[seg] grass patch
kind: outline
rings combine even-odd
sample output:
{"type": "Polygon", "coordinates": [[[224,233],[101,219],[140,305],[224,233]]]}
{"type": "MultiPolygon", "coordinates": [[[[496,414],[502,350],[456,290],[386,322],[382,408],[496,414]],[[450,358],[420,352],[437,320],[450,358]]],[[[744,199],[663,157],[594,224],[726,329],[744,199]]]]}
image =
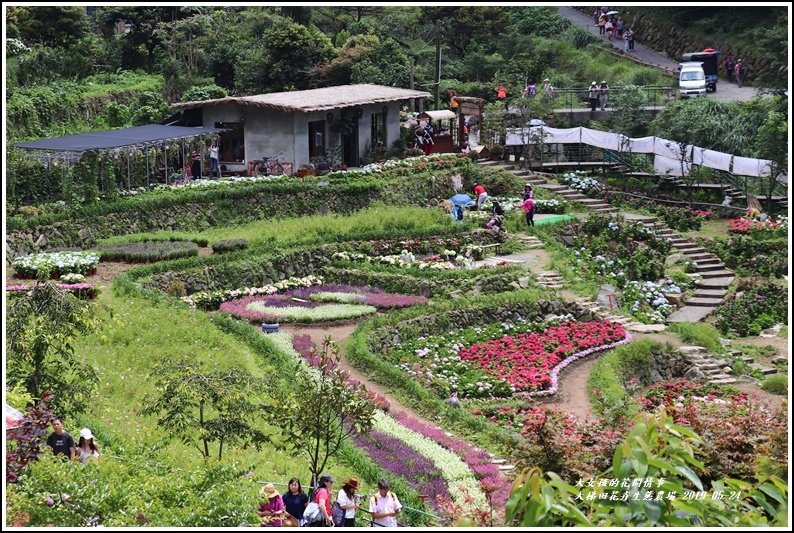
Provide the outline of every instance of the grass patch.
{"type": "Polygon", "coordinates": [[[767,377],[760,385],[762,389],[773,394],[780,395],[786,395],[788,392],[788,376],[783,374],[778,374],[767,377]]]}
{"type": "MultiPolygon", "coordinates": [[[[136,297],[118,297],[106,290],[99,298],[104,321],[100,331],[77,340],[75,351],[98,369],[100,380],[90,409],[80,417],[80,424],[92,428],[101,442],[161,442],[164,433],[158,428],[154,417],[142,417],[138,414],[143,396],[154,391],[154,383],[147,373],[163,359],[188,354],[213,369],[241,368],[262,379],[277,370],[269,358],[256,355],[232,335],[219,331],[208,315],[171,302],[164,298],[157,301],[136,297]]],[[[295,475],[305,483],[310,477],[305,461],[268,447],[265,454],[252,449],[225,448],[223,464],[235,462],[253,466],[252,479],[285,482],[295,475]]],[[[195,448],[174,440],[165,447],[165,453],[170,463],[185,469],[203,469],[204,462],[195,448]]],[[[337,477],[344,478],[358,473],[332,460],[328,469],[337,477]]],[[[274,430],[263,425],[262,430],[272,435],[274,430]]],[[[251,500],[255,500],[256,489],[252,487],[251,500]]],[[[78,428],[69,426],[69,430],[74,434],[78,428]]],[[[214,464],[218,461],[213,457],[208,463],[214,464]]]]}
{"type": "Polygon", "coordinates": [[[677,323],[673,323],[668,326],[668,330],[678,335],[684,343],[693,345],[702,346],[713,352],[719,352],[723,351],[723,347],[719,341],[720,337],[719,331],[712,325],[705,323],[686,323],[681,322],[677,323]]]}
{"type": "Polygon", "coordinates": [[[780,330],[777,336],[785,339],[788,339],[789,331],[789,329],[787,325],[783,325],[780,330]]]}

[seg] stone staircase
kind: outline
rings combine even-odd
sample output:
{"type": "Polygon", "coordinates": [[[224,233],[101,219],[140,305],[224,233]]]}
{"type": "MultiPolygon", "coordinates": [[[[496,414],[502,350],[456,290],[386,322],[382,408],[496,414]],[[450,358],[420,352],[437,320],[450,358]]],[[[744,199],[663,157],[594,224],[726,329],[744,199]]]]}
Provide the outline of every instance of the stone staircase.
{"type": "Polygon", "coordinates": [[[480,161],[481,165],[489,167],[495,167],[508,172],[514,175],[527,179],[527,183],[533,185],[533,187],[539,187],[559,195],[569,201],[580,203],[598,213],[616,213],[620,210],[599,199],[591,199],[582,194],[578,191],[571,189],[567,186],[553,183],[544,178],[540,177],[535,173],[525,170],[516,168],[515,165],[501,161],[480,161]]]}
{"type": "Polygon", "coordinates": [[[534,236],[520,234],[516,236],[519,241],[523,245],[530,249],[535,249],[543,247],[543,242],[538,238],[534,236]]]}
{"type": "Polygon", "coordinates": [[[563,279],[562,275],[555,271],[545,271],[537,274],[537,283],[542,286],[548,288],[556,289],[563,288],[563,279]]]}
{"type": "Polygon", "coordinates": [[[715,255],[709,252],[696,243],[684,238],[653,218],[637,219],[646,226],[654,230],[660,235],[666,237],[676,251],[682,254],[694,262],[697,274],[701,277],[701,282],[693,295],[685,302],[685,306],[668,317],[666,322],[696,322],[704,319],[721,305],[727,293],[728,288],[734,279],[734,272],[727,269],[722,261],[715,255]]]}
{"type": "Polygon", "coordinates": [[[686,356],[693,366],[685,375],[685,378],[692,379],[703,378],[714,384],[725,384],[736,383],[738,380],[732,375],[733,371],[730,367],[728,362],[722,359],[717,359],[707,353],[707,349],[700,346],[682,346],[677,349],[686,356]]]}

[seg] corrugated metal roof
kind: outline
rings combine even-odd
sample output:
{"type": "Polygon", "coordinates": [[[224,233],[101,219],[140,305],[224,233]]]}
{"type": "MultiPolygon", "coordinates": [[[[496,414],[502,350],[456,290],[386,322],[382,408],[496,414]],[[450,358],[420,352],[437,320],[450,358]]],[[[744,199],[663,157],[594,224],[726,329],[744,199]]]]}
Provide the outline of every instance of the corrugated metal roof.
{"type": "Polygon", "coordinates": [[[219,99],[179,103],[171,105],[173,110],[181,110],[208,107],[230,103],[272,109],[289,112],[309,112],[327,110],[378,103],[384,103],[415,98],[427,98],[431,96],[428,92],[371,84],[356,84],[298,91],[282,92],[240,97],[228,97],[219,99]]]}

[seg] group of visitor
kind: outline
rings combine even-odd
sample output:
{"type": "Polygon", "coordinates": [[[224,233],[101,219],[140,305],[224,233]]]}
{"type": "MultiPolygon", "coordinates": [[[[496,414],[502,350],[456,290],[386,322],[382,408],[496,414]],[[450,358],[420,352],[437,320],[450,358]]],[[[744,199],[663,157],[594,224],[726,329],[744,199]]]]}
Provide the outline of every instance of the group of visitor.
{"type": "Polygon", "coordinates": [[[633,51],[635,38],[634,32],[626,26],[622,18],[614,14],[610,15],[607,7],[595,8],[593,15],[594,24],[599,28],[599,35],[603,35],[607,37],[609,41],[616,40],[623,40],[624,44],[624,51],[633,51]]]}
{"type": "Polygon", "coordinates": [[[93,435],[89,428],[82,428],[79,434],[79,440],[76,444],[70,433],[66,431],[60,418],[55,418],[51,423],[53,431],[47,438],[47,444],[50,448],[55,456],[62,456],[72,460],[79,460],[85,464],[90,458],[98,458],[100,454],[98,445],[95,443],[93,435]]]}
{"type": "Polygon", "coordinates": [[[591,108],[591,112],[595,111],[597,105],[600,105],[600,109],[604,112],[608,99],[609,87],[605,79],[599,85],[593,80],[588,91],[588,98],[591,108]]]}
{"type": "MultiPolygon", "coordinates": [[[[201,145],[194,146],[189,155],[190,164],[185,160],[183,167],[183,179],[200,179],[202,176],[202,161],[203,157],[201,145]]],[[[220,178],[221,174],[219,162],[219,149],[217,141],[213,141],[209,149],[210,169],[210,177],[216,177],[220,178]]]]}
{"type": "Polygon", "coordinates": [[[726,56],[724,64],[727,76],[727,80],[730,82],[736,81],[738,87],[742,87],[743,82],[745,75],[745,68],[741,58],[734,61],[732,54],[728,53],[726,56]]]}
{"type": "MultiPolygon", "coordinates": [[[[333,486],[336,481],[330,474],[325,473],[320,476],[317,489],[308,495],[303,491],[300,481],[296,478],[289,479],[288,490],[284,495],[280,494],[273,483],[267,483],[259,491],[267,500],[259,506],[257,513],[262,519],[262,526],[268,527],[295,526],[322,527],[354,527],[356,514],[361,507],[361,496],[357,494],[361,484],[356,477],[349,478],[339,490],[335,502],[333,498],[333,486]]],[[[368,511],[373,525],[384,527],[397,527],[397,517],[402,507],[398,499],[390,489],[389,480],[381,479],[378,484],[378,491],[370,498],[368,511]]]]}
{"type": "MultiPolygon", "coordinates": [[[[525,184],[521,203],[514,206],[516,208],[521,207],[524,212],[527,224],[530,227],[534,226],[535,203],[533,190],[531,184],[525,184]]],[[[491,208],[491,217],[484,227],[490,230],[502,231],[505,213],[504,209],[498,200],[493,200],[491,208]]],[[[479,211],[488,198],[488,194],[484,186],[479,183],[475,183],[473,189],[474,194],[477,198],[476,202],[470,209],[479,211]]],[[[462,222],[464,217],[464,210],[462,205],[458,204],[445,206],[445,209],[450,209],[453,221],[457,221],[462,222]]]]}

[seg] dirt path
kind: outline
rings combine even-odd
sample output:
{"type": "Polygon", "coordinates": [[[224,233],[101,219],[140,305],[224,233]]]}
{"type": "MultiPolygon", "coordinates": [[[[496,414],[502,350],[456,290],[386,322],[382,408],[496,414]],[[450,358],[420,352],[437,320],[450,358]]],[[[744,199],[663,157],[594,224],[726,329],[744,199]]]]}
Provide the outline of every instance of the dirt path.
{"type": "Polygon", "coordinates": [[[572,416],[581,421],[587,418],[594,418],[595,416],[590,406],[587,390],[587,383],[592,369],[598,357],[609,352],[602,352],[577,362],[565,368],[560,375],[557,393],[542,402],[548,407],[572,416]]]}
{"type": "Polygon", "coordinates": [[[358,322],[335,326],[303,326],[284,324],[281,329],[293,335],[309,335],[314,343],[320,346],[325,336],[330,335],[335,342],[341,347],[340,367],[349,373],[351,378],[365,385],[368,390],[378,393],[387,398],[390,404],[390,410],[392,414],[402,412],[418,420],[434,426],[434,423],[427,420],[413,409],[405,406],[398,401],[383,387],[362,374],[347,361],[344,355],[344,346],[350,336],[358,326],[358,322]]]}

